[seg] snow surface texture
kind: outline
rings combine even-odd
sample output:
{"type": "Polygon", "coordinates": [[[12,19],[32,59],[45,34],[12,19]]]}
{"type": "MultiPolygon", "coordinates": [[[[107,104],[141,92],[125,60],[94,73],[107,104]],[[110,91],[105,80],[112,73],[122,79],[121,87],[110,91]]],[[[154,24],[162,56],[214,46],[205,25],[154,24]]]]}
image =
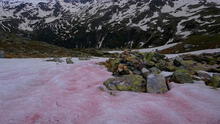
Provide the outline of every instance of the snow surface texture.
{"type": "Polygon", "coordinates": [[[99,59],[87,61],[81,61],[75,60],[75,64],[70,65],[64,64],[66,63],[58,64],[51,62],[47,62],[42,59],[0,59],[0,123],[3,124],[208,124],[220,124],[220,98],[220,89],[213,89],[204,85],[204,83],[198,82],[194,84],[177,84],[171,83],[172,89],[167,93],[162,95],[130,92],[116,92],[115,95],[111,95],[107,92],[101,90],[97,87],[102,86],[102,82],[111,77],[111,73],[101,66],[94,63],[98,61],[102,61],[106,59],[99,59]]]}

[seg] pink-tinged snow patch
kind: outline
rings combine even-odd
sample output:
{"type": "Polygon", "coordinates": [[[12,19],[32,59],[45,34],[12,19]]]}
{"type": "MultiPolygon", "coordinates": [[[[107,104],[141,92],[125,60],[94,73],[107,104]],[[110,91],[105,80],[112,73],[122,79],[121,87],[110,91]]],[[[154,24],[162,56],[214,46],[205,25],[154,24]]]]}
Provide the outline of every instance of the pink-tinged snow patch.
{"type": "Polygon", "coordinates": [[[131,92],[116,92],[116,95],[111,95],[107,92],[101,91],[98,87],[102,85],[102,82],[112,76],[104,67],[95,64],[95,60],[80,62],[76,62],[76,64],[68,65],[64,63],[58,64],[51,62],[46,62],[41,59],[0,59],[0,124],[220,124],[220,90],[211,88],[206,86],[202,83],[188,84],[176,84],[172,83],[172,89],[165,94],[160,95],[156,94],[137,93],[131,92]]]}

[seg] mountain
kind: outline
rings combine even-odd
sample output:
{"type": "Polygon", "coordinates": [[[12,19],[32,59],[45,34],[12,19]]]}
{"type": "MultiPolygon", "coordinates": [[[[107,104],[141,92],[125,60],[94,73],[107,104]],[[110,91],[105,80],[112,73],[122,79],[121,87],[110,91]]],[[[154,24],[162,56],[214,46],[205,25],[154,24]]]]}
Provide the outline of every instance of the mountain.
{"type": "Polygon", "coordinates": [[[63,46],[67,48],[140,48],[152,46],[157,46],[180,41],[194,35],[215,35],[220,33],[220,0],[135,0],[137,1],[131,0],[0,0],[0,31],[15,33],[32,39],[46,42],[57,45],[63,46]]]}

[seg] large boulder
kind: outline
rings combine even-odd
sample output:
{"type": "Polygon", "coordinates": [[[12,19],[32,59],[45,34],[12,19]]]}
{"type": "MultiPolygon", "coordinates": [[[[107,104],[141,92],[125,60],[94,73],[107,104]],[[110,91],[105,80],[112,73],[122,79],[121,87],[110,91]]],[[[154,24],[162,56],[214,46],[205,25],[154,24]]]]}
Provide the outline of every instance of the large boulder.
{"type": "Polygon", "coordinates": [[[180,84],[187,83],[193,83],[193,80],[189,72],[188,71],[183,69],[178,69],[180,70],[177,70],[173,73],[172,78],[171,80],[177,83],[182,83],[180,84]]]}
{"type": "Polygon", "coordinates": [[[147,92],[150,93],[164,93],[168,91],[168,86],[167,86],[165,77],[159,74],[150,74],[147,78],[147,92]]]}
{"type": "Polygon", "coordinates": [[[107,89],[111,90],[126,91],[142,92],[146,92],[146,82],[144,78],[142,76],[138,75],[125,75],[121,77],[111,78],[104,82],[104,84],[107,88],[107,89]]]}
{"type": "Polygon", "coordinates": [[[4,51],[1,51],[0,49],[0,58],[4,58],[5,56],[5,55],[4,51]]]}

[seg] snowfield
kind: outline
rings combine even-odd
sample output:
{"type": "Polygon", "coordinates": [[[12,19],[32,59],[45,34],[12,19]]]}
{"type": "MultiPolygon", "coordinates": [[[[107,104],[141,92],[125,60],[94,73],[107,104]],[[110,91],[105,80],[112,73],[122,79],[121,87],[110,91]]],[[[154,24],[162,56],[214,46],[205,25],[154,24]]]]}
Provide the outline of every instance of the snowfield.
{"type": "Polygon", "coordinates": [[[118,92],[111,94],[108,92],[100,90],[99,86],[102,86],[102,82],[111,77],[111,73],[106,70],[107,69],[95,63],[106,59],[95,59],[87,61],[81,61],[74,59],[75,64],[70,65],[63,63],[59,64],[52,62],[46,62],[45,59],[0,59],[0,124],[219,124],[220,122],[220,90],[205,86],[203,82],[197,82],[193,84],[179,84],[171,83],[172,87],[170,91],[162,95],[130,92],[118,92]]]}

